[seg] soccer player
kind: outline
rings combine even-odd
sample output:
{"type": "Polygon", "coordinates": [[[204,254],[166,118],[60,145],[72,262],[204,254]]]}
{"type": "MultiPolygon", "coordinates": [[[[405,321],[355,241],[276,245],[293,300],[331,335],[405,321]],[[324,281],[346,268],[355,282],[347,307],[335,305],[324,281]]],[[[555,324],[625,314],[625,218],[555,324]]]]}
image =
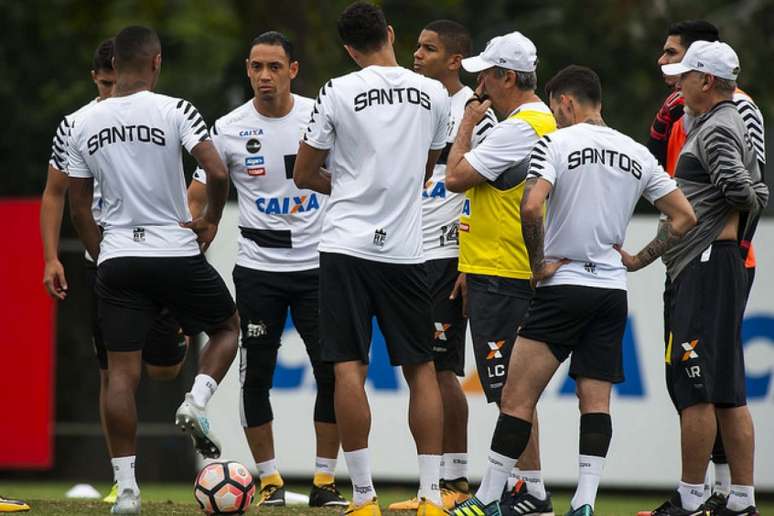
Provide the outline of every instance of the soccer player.
{"type": "MultiPolygon", "coordinates": [[[[651,128],[648,146],[670,175],[674,175],[678,157],[686,140],[687,133],[694,117],[685,113],[683,94],[676,88],[658,112],[651,128]]],[[[680,62],[689,46],[695,41],[719,41],[719,32],[716,26],[708,22],[699,20],[689,20],[673,24],[670,28],[658,64],[662,65],[680,62]]],[[[710,509],[723,508],[730,492],[731,478],[720,431],[718,431],[711,457],[714,467],[714,486],[710,486],[708,470],[705,485],[705,496],[709,496],[704,508],[710,509]]],[[[760,110],[751,98],[738,87],[734,92],[733,101],[743,119],[759,160],[761,172],[765,170],[765,145],[763,117],[760,110]]],[[[741,238],[743,255],[748,276],[748,297],[754,280],[756,265],[754,250],[750,236],[741,238]]],[[[673,89],[676,85],[677,77],[664,76],[665,83],[673,89]]],[[[669,331],[665,327],[665,346],[669,345],[669,331]]],[[[665,298],[665,315],[669,301],[665,298]]],[[[669,292],[667,276],[665,293],[669,292]]]]}
{"type": "Polygon", "coordinates": [[[442,448],[443,412],[431,345],[431,303],[422,247],[422,189],[445,145],[449,111],[448,95],[440,83],[398,66],[393,49],[394,33],[378,6],[358,1],[345,9],[338,20],[338,31],[349,55],[363,69],[329,81],[321,88],[296,161],[294,176],[297,186],[330,194],[320,245],[320,324],[323,360],[334,362],[336,415],[346,462],[353,485],[353,500],[346,514],[380,515],[370,469],[368,443],[370,412],[364,386],[368,369],[372,319],[375,315],[385,337],[392,365],[401,366],[410,391],[409,424],[417,446],[419,465],[418,515],[444,515],[439,485],[442,448]],[[330,175],[319,171],[328,157],[330,175]]]}
{"type": "Polygon", "coordinates": [[[91,107],[71,130],[68,152],[68,165],[71,214],[75,227],[89,254],[97,260],[97,292],[101,329],[107,351],[108,375],[104,416],[119,490],[113,513],[139,513],[140,495],[134,473],[136,424],[135,391],[140,378],[141,354],[151,328],[163,307],[167,307],[181,324],[185,334],[207,333],[211,339],[202,351],[199,373],[177,412],[176,422],[184,432],[190,432],[198,451],[208,457],[219,457],[220,450],[206,416],[206,405],[236,354],[239,326],[238,316],[226,285],[202,255],[198,243],[207,244],[214,238],[228,191],[227,171],[211,141],[204,120],[189,102],[153,93],[161,67],[161,46],[155,31],[135,25],[124,29],[114,38],[116,79],[113,96],[91,107]],[[181,157],[181,144],[195,157],[208,176],[208,209],[202,217],[191,221],[188,211],[181,157]],[[101,231],[94,220],[92,210],[94,182],[101,185],[101,231]]]}
{"type": "MultiPolygon", "coordinates": [[[[541,136],[556,130],[556,123],[550,110],[535,93],[536,83],[537,52],[534,44],[518,31],[491,40],[481,55],[463,60],[462,65],[468,72],[479,73],[477,95],[468,103],[449,157],[446,172],[447,188],[454,192],[466,192],[460,224],[460,275],[454,294],[466,296],[478,373],[488,402],[500,404],[502,387],[507,377],[507,366],[516,336],[532,295],[529,264],[520,229],[519,204],[523,194],[530,151],[541,136]],[[490,105],[502,119],[478,147],[471,149],[471,136],[490,105]]],[[[522,507],[526,514],[553,512],[550,495],[546,492],[541,473],[537,425],[533,438],[519,461],[519,470],[513,476],[515,485],[510,500],[514,507],[522,507]]]]}
{"type": "MultiPolygon", "coordinates": [[[[467,321],[463,311],[462,298],[449,299],[458,275],[459,242],[458,238],[459,222],[464,196],[447,190],[445,186],[445,171],[448,154],[457,132],[465,104],[473,94],[473,90],[460,81],[461,60],[471,54],[471,36],[465,27],[451,20],[438,20],[430,23],[420,33],[414,55],[414,71],[443,83],[450,97],[451,112],[446,146],[433,170],[433,176],[426,182],[423,194],[423,246],[433,307],[433,349],[435,366],[444,408],[443,455],[441,466],[441,490],[444,508],[448,510],[469,497],[467,443],[468,408],[466,399],[457,376],[464,376],[464,352],[467,321]]],[[[478,145],[497,122],[491,110],[477,126],[472,137],[472,146],[478,145]]],[[[412,510],[417,508],[419,501],[415,498],[407,501],[391,504],[388,510],[412,510]]]]}
{"type": "MultiPolygon", "coordinates": [[[[609,404],[612,383],[623,382],[622,343],[627,316],[626,269],[614,246],[621,244],[638,199],[643,195],[667,216],[668,236],[684,234],[695,222],[694,213],[684,196],[645,147],[606,125],[601,116],[601,86],[597,74],[584,66],[567,66],[546,84],[546,93],[561,130],[543,137],[532,152],[526,188],[521,205],[522,229],[536,288],[511,357],[510,370],[502,395],[501,413],[492,440],[488,467],[477,496],[465,503],[477,514],[498,514],[498,498],[512,466],[525,448],[530,437],[533,415],[538,399],[557,369],[571,354],[570,375],[575,378],[580,411],[579,462],[579,482],[568,515],[592,516],[596,494],[612,434],[609,404]]],[[[659,236],[648,248],[670,244],[659,236]]],[[[460,510],[454,514],[470,514],[460,510]]]]}
{"type": "MultiPolygon", "coordinates": [[[[743,120],[732,100],[740,67],[737,55],[729,45],[719,42],[695,41],[688,49],[680,62],[661,66],[665,75],[678,76],[677,85],[691,114],[696,117],[679,157],[675,174],[679,185],[696,211],[698,223],[679,244],[653,258],[663,254],[669,280],[665,294],[665,318],[669,333],[666,355],[668,390],[680,414],[682,458],[682,477],[676,494],[650,514],[657,515],[684,515],[703,514],[705,474],[719,424],[731,472],[731,489],[725,508],[713,509],[719,515],[756,515],[753,484],[753,425],[746,401],[743,351],[740,333],[747,293],[748,278],[738,246],[741,238],[752,235],[758,217],[768,200],[768,188],[762,181],[758,156],[743,120]]],[[[631,271],[642,267],[642,252],[633,258],[624,253],[624,262],[631,271]]]]}
{"type": "MultiPolygon", "coordinates": [[[[293,166],[299,143],[311,115],[314,100],[291,93],[291,82],[299,71],[292,44],[283,34],[271,30],[253,39],[246,63],[247,75],[254,92],[252,99],[216,121],[212,129],[212,139],[228,169],[238,193],[240,216],[239,252],[233,275],[241,324],[241,413],[245,434],[259,472],[261,485],[257,506],[285,506],[284,483],[277,467],[273,442],[270,394],[282,334],[289,309],[309,355],[317,385],[314,421],[317,445],[313,486],[309,502],[311,506],[347,506],[346,502],[334,485],[334,475],[339,446],[333,398],[334,390],[333,364],[321,362],[318,323],[318,279],[319,257],[317,250],[327,196],[297,188],[292,179],[293,166]]],[[[189,189],[190,205],[206,205],[206,176],[198,169],[189,189]]]]}
{"type": "MultiPolygon", "coordinates": [[[[58,258],[60,228],[68,183],[67,176],[67,149],[70,130],[81,117],[98,102],[110,97],[115,83],[115,72],[112,65],[113,53],[113,39],[102,41],[94,54],[91,76],[97,88],[98,96],[77,111],[63,118],[53,139],[46,184],[42,199],[40,220],[45,262],[44,285],[54,300],[65,300],[68,289],[64,268],[58,258]]],[[[173,380],[180,371],[187,349],[186,340],[179,331],[179,325],[167,310],[163,310],[148,337],[148,345],[143,352],[143,360],[148,376],[160,380],[173,380]]],[[[105,427],[104,414],[105,395],[107,386],[107,356],[104,342],[96,317],[97,302],[94,292],[96,281],[96,265],[89,254],[85,253],[91,325],[93,333],[93,341],[100,373],[100,387],[99,402],[101,423],[109,454],[111,450],[109,437],[105,427]]],[[[99,184],[95,182],[92,209],[95,220],[99,223],[102,205],[99,184]]],[[[115,502],[117,485],[114,481],[112,490],[103,500],[111,504],[115,502]]]]}

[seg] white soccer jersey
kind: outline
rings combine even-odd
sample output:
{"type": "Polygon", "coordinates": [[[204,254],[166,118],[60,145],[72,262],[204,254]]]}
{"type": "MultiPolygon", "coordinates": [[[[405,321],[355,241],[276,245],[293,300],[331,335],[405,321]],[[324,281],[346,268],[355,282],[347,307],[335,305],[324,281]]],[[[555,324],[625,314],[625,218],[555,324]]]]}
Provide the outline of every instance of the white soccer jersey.
{"type": "MultiPolygon", "coordinates": [[[[49,163],[53,168],[67,175],[67,172],[69,136],[72,129],[80,118],[92,107],[97,104],[99,99],[95,98],[87,104],[83,106],[76,111],[64,117],[60,123],[54,136],[52,143],[52,148],[49,163]]],[[[95,179],[92,209],[92,211],[95,220],[99,225],[100,221],[101,194],[98,182],[95,179]]],[[[90,256],[86,252],[86,257],[90,260],[90,256]]]]}
{"type": "Polygon", "coordinates": [[[613,244],[623,244],[626,230],[638,199],[643,196],[652,203],[676,189],[676,185],[646,148],[625,135],[611,128],[581,123],[557,131],[542,138],[532,151],[528,178],[539,177],[553,184],[546,208],[544,252],[547,259],[568,258],[572,262],[560,267],[554,276],[540,283],[538,287],[567,284],[626,290],[626,269],[618,252],[613,248],[613,244]]]}
{"type": "Polygon", "coordinates": [[[190,152],[199,142],[209,139],[206,124],[197,110],[187,101],[145,91],[126,96],[109,98],[92,107],[72,130],[68,156],[68,170],[71,177],[93,178],[101,184],[102,206],[101,225],[105,228],[100,249],[99,264],[111,258],[133,256],[166,257],[195,255],[200,253],[194,232],[178,225],[191,219],[186,200],[186,187],[182,165],[181,144],[190,152]]]}
{"type": "Polygon", "coordinates": [[[547,113],[551,113],[550,109],[543,101],[522,104],[509,115],[506,119],[499,123],[495,127],[486,138],[486,143],[470,150],[464,156],[466,160],[478,173],[490,181],[496,181],[505,172],[511,169],[517,163],[528,157],[536,142],[536,131],[529,123],[522,119],[513,116],[522,111],[535,111],[547,113]]]}
{"type": "MultiPolygon", "coordinates": [[[[458,131],[459,125],[464,113],[465,104],[475,92],[470,88],[465,86],[450,97],[450,115],[446,146],[438,160],[431,178],[424,185],[422,210],[423,222],[423,249],[426,260],[449,258],[456,258],[459,253],[459,219],[466,194],[447,191],[445,184],[446,165],[449,153],[458,131]]],[[[471,144],[474,148],[483,140],[497,123],[494,113],[490,110],[474,129],[471,144]]]]}
{"type": "Polygon", "coordinates": [[[441,83],[400,67],[369,66],[357,72],[333,79],[321,88],[304,139],[307,144],[318,149],[330,149],[329,167],[332,177],[332,192],[324,219],[320,251],[346,254],[368,260],[391,263],[420,263],[424,261],[422,249],[422,194],[427,156],[430,149],[440,150],[445,146],[449,115],[449,98],[441,83]]]}
{"type": "MultiPolygon", "coordinates": [[[[300,141],[310,117],[314,103],[312,99],[295,95],[292,111],[282,118],[266,117],[257,112],[252,99],[215,122],[211,132],[212,139],[227,167],[238,194],[240,235],[237,265],[267,271],[301,271],[319,267],[318,245],[322,228],[322,217],[327,201],[327,196],[309,190],[297,188],[293,180],[293,168],[300,141]]],[[[205,174],[200,168],[194,172],[194,180],[206,182],[205,174]]]]}

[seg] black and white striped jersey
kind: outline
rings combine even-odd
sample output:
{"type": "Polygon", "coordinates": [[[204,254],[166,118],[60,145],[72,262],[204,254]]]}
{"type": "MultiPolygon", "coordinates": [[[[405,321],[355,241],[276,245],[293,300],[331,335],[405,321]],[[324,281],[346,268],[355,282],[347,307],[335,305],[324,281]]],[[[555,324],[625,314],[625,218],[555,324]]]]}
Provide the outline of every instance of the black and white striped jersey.
{"type": "Polygon", "coordinates": [[[734,92],[733,101],[736,106],[739,113],[741,115],[759,161],[764,166],[766,162],[765,149],[765,132],[763,116],[760,110],[749,95],[738,89],[734,92]]]}
{"type": "Polygon", "coordinates": [[[186,187],[182,163],[182,146],[189,152],[199,143],[209,139],[209,132],[203,118],[190,102],[146,91],[126,96],[110,98],[100,102],[87,111],[71,130],[67,167],[70,177],[93,178],[100,184],[102,195],[101,224],[105,230],[101,244],[99,263],[114,257],[135,256],[165,257],[172,256],[192,256],[200,253],[193,230],[180,227],[179,223],[191,220],[187,204],[186,187]]]}
{"type": "MultiPolygon", "coordinates": [[[[67,174],[67,150],[69,142],[70,131],[81,117],[98,102],[98,97],[91,101],[74,112],[65,116],[58,126],[53,138],[49,165],[63,174],[67,174]]],[[[92,212],[95,220],[99,225],[100,219],[101,196],[99,184],[95,180],[92,208],[92,212]]],[[[86,257],[90,258],[87,252],[86,257]]]]}

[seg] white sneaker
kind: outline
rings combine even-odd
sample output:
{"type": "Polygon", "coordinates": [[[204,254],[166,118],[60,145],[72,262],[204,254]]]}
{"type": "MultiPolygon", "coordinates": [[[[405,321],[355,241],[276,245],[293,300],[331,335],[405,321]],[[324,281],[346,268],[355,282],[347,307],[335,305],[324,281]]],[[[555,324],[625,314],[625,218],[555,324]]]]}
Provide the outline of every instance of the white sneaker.
{"type": "Polygon", "coordinates": [[[175,424],[184,432],[189,432],[193,440],[195,449],[203,456],[207,458],[215,459],[219,457],[221,452],[221,447],[218,441],[210,431],[210,427],[205,408],[197,405],[193,400],[191,392],[185,394],[184,400],[176,412],[175,424]]]}
{"type": "Polygon", "coordinates": [[[118,494],[115,502],[111,509],[111,514],[140,514],[141,503],[140,492],[129,489],[125,489],[118,494]]]}

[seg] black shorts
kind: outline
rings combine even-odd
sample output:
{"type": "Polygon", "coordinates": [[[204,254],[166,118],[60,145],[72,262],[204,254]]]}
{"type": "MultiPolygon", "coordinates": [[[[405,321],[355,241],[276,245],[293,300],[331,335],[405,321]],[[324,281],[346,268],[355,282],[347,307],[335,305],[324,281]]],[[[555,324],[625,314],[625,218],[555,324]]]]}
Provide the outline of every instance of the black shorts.
{"type": "Polygon", "coordinates": [[[460,376],[464,376],[464,367],[465,337],[467,321],[463,314],[462,303],[462,296],[458,295],[456,299],[450,301],[449,297],[459,274],[457,258],[449,258],[425,261],[432,302],[432,319],[433,323],[432,346],[436,371],[451,371],[460,376]]]}
{"type": "Polygon", "coordinates": [[[262,410],[265,400],[253,394],[257,392],[266,395],[272,386],[278,351],[289,310],[296,329],[304,342],[316,379],[320,380],[320,375],[333,382],[333,364],[321,362],[319,335],[319,270],[284,272],[266,272],[236,265],[234,269],[233,276],[236,292],[236,301],[241,323],[240,378],[242,389],[241,410],[243,427],[260,426],[273,418],[271,414],[264,414],[262,410]]]}
{"type": "Polygon", "coordinates": [[[154,323],[166,307],[174,318],[179,322],[184,334],[193,335],[213,329],[231,317],[235,312],[235,305],[225,284],[214,268],[200,255],[186,257],[121,257],[107,260],[98,266],[96,287],[99,325],[108,351],[124,352],[144,349],[154,323]]]}
{"type": "MultiPolygon", "coordinates": [[[[152,366],[165,367],[179,364],[185,357],[187,349],[185,338],[179,325],[168,309],[164,308],[154,322],[148,335],[142,357],[145,363],[152,366]]],[[[107,357],[107,352],[101,330],[97,322],[97,297],[95,292],[97,273],[96,263],[86,261],[86,277],[92,310],[91,314],[93,337],[93,346],[100,370],[106,370],[108,366],[107,357]]]]}
{"type": "Polygon", "coordinates": [[[666,356],[667,366],[667,389],[677,409],[681,410],[700,403],[712,403],[720,407],[736,407],[746,405],[746,393],[744,356],[741,341],[741,326],[750,280],[749,274],[745,269],[737,244],[734,240],[713,242],[710,250],[697,257],[683,269],[675,280],[668,284],[664,297],[669,332],[666,356]]]}
{"type": "Polygon", "coordinates": [[[475,274],[466,274],[468,297],[468,308],[475,360],[480,381],[488,402],[500,403],[502,388],[506,381],[509,361],[519,327],[527,310],[533,291],[528,280],[475,274]]]}
{"type": "Polygon", "coordinates": [[[589,378],[614,383],[624,382],[622,343],[627,321],[628,305],[626,290],[573,285],[557,285],[537,288],[519,334],[521,337],[545,343],[560,363],[572,353],[569,374],[572,378],[589,378]]]}
{"type": "Polygon", "coordinates": [[[424,363],[433,360],[431,326],[432,316],[425,264],[393,264],[362,259],[343,254],[320,252],[320,329],[323,360],[331,362],[360,361],[368,365],[372,328],[372,318],[375,317],[384,336],[392,366],[424,363]]]}

